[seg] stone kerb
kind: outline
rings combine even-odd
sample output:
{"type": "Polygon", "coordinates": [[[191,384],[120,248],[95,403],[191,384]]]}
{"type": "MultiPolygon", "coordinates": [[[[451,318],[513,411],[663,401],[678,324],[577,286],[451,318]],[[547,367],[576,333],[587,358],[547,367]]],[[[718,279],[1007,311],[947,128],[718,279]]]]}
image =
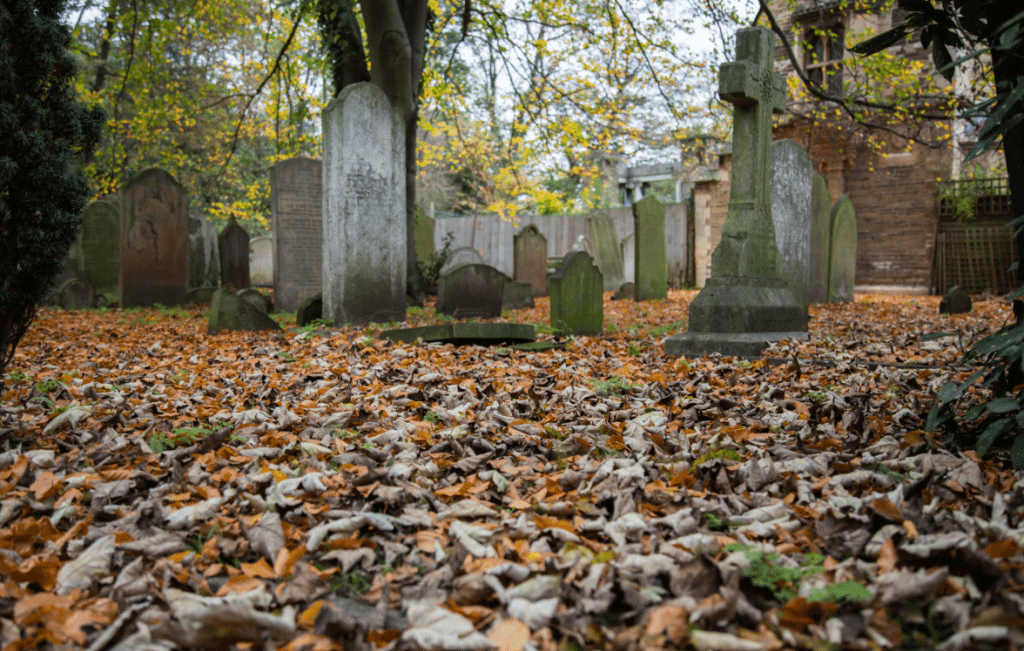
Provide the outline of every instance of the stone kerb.
{"type": "Polygon", "coordinates": [[[547,239],[536,226],[531,224],[523,228],[513,239],[513,277],[516,282],[524,282],[530,285],[533,296],[545,296],[548,292],[548,254],[547,239]]]}
{"type": "Polygon", "coordinates": [[[149,306],[158,303],[168,306],[181,305],[188,288],[189,251],[188,201],[182,186],[166,171],[156,168],[150,168],[136,175],[125,187],[122,194],[119,283],[122,307],[149,306]]]}
{"type": "Polygon", "coordinates": [[[832,200],[825,178],[816,172],[812,177],[811,212],[811,224],[809,240],[809,274],[807,299],[810,304],[826,303],[828,299],[828,280],[830,259],[831,219],[832,200]]]}
{"type": "Polygon", "coordinates": [[[550,304],[550,323],[552,328],[566,335],[597,335],[603,333],[603,282],[602,273],[594,263],[590,255],[583,251],[572,251],[566,255],[561,264],[551,277],[549,282],[550,304]]]}
{"type": "Polygon", "coordinates": [[[782,276],[806,314],[808,305],[807,299],[810,271],[811,217],[812,195],[812,166],[810,158],[803,148],[791,140],[773,141],[771,153],[771,196],[772,218],[781,265],[782,276]]]}
{"type": "Polygon", "coordinates": [[[857,233],[857,221],[853,204],[847,195],[842,195],[837,200],[831,212],[831,235],[829,273],[829,302],[853,302],[856,271],[857,233]]]}
{"type": "Polygon", "coordinates": [[[639,301],[667,298],[667,263],[665,241],[665,206],[652,195],[633,205],[635,242],[634,261],[635,268],[634,281],[634,300],[639,301]]]}
{"type": "Polygon", "coordinates": [[[404,124],[385,94],[372,83],[358,83],[347,87],[322,111],[324,155],[323,176],[323,254],[322,276],[324,315],[338,324],[398,321],[404,321],[406,313],[407,246],[404,124]]]}
{"type": "Polygon", "coordinates": [[[588,238],[589,243],[593,248],[595,261],[602,274],[604,286],[604,291],[615,291],[625,282],[625,274],[622,250],[619,243],[614,221],[609,214],[600,210],[596,210],[587,217],[588,238]]]}
{"type": "MultiPolygon", "coordinates": [[[[272,245],[269,263],[265,264],[254,254],[251,265],[251,284],[273,284],[278,308],[284,311],[295,311],[305,299],[321,291],[323,233],[323,173],[321,161],[304,157],[297,157],[278,162],[271,169],[271,205],[272,245]],[[268,267],[272,277],[265,281],[268,267]]],[[[258,244],[259,238],[252,243],[253,251],[258,253],[258,244]]]]}
{"type": "Polygon", "coordinates": [[[120,237],[121,217],[117,206],[107,201],[93,201],[87,205],[84,212],[80,240],[80,246],[86,281],[100,294],[110,297],[117,297],[118,291],[120,256],[120,237]]]}

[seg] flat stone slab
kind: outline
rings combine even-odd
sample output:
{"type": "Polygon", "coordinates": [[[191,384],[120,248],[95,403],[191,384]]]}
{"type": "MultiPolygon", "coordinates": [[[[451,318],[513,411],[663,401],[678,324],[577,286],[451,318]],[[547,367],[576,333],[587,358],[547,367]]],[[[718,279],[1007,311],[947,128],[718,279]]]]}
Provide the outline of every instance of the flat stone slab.
{"type": "Polygon", "coordinates": [[[756,332],[752,333],[706,332],[687,332],[667,337],[664,344],[666,354],[677,356],[698,357],[718,352],[724,356],[757,358],[769,344],[785,339],[807,340],[809,334],[805,331],[793,331],[791,332],[756,332]]]}
{"type": "Polygon", "coordinates": [[[414,343],[419,340],[429,343],[433,342],[452,343],[456,345],[477,345],[520,344],[536,340],[536,330],[534,325],[505,323],[473,323],[465,322],[388,330],[381,332],[380,336],[394,342],[407,343],[414,343]]]}
{"type": "Polygon", "coordinates": [[[516,345],[510,347],[514,350],[528,352],[544,352],[554,350],[560,350],[564,349],[568,346],[568,342],[542,341],[535,341],[516,345]]]}

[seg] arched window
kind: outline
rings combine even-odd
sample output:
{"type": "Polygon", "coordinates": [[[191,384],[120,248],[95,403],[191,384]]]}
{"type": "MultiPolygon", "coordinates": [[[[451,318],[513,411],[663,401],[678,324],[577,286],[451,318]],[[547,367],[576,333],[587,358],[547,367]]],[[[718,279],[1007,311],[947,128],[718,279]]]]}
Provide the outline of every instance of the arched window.
{"type": "Polygon", "coordinates": [[[817,84],[830,96],[843,97],[842,63],[844,54],[844,31],[842,25],[837,24],[829,27],[824,30],[811,30],[807,32],[806,37],[805,69],[810,79],[817,84]]]}

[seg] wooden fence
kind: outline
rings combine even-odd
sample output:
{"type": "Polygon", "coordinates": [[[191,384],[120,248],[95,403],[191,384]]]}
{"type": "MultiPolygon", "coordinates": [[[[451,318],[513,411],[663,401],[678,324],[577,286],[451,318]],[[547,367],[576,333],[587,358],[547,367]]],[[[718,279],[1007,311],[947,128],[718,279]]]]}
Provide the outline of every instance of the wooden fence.
{"type": "Polygon", "coordinates": [[[1012,217],[1007,179],[972,179],[942,184],[939,188],[939,224],[936,243],[935,288],[939,294],[945,294],[951,287],[959,285],[973,294],[988,290],[998,294],[1007,293],[1019,286],[1019,274],[1007,272],[1017,255],[1017,247],[1011,236],[1013,232],[1004,226],[1012,217]]]}

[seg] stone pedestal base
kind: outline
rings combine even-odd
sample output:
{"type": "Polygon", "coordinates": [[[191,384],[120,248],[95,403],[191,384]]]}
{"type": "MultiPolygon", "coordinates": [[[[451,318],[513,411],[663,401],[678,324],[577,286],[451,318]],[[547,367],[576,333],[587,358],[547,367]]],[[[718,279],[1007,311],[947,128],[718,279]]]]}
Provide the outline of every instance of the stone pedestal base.
{"type": "Polygon", "coordinates": [[[718,353],[725,356],[744,357],[758,357],[769,344],[785,339],[808,339],[808,332],[794,332],[734,333],[698,333],[688,332],[672,336],[665,340],[665,350],[668,355],[678,356],[699,357],[707,354],[718,353]]]}

